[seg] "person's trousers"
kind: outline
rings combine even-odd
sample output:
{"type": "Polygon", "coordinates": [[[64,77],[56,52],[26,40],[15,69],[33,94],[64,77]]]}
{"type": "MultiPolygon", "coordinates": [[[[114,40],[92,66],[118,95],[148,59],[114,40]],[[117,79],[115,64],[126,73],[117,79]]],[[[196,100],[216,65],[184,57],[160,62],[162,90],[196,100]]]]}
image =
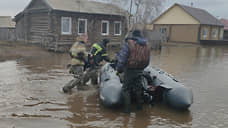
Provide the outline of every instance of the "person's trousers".
{"type": "Polygon", "coordinates": [[[131,112],[130,111],[130,107],[131,103],[132,95],[135,95],[136,105],[137,103],[137,109],[142,109],[143,100],[142,97],[142,91],[143,93],[142,86],[142,72],[144,71],[140,70],[129,69],[125,70],[124,75],[124,77],[122,90],[122,94],[124,102],[124,111],[127,113],[131,112]]]}

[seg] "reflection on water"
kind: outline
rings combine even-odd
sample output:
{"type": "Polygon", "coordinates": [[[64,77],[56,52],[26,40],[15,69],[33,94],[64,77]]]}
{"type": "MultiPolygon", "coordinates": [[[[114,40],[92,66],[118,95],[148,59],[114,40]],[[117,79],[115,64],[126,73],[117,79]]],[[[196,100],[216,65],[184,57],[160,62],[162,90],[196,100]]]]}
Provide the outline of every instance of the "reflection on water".
{"type": "Polygon", "coordinates": [[[137,127],[155,127],[157,128],[167,126],[168,123],[169,125],[170,126],[183,127],[187,126],[191,126],[192,117],[190,112],[188,111],[181,112],[179,111],[175,111],[163,105],[147,106],[145,104],[143,111],[136,111],[130,114],[131,115],[124,114],[120,108],[114,110],[112,109],[105,108],[101,105],[100,105],[97,92],[91,91],[92,90],[81,93],[80,93],[68,99],[68,104],[71,106],[69,110],[73,113],[73,117],[68,117],[70,118],[66,119],[73,123],[70,125],[73,127],[97,127],[101,128],[114,127],[128,127],[132,128],[137,127]],[[79,104],[79,103],[83,103],[84,104],[79,104]]]}
{"type": "MultiPolygon", "coordinates": [[[[129,115],[122,113],[122,108],[112,109],[105,108],[99,103],[97,88],[93,87],[87,91],[77,91],[75,88],[71,94],[62,94],[61,87],[73,78],[68,73],[66,66],[70,59],[67,54],[59,54],[46,51],[37,47],[22,45],[0,46],[0,121],[1,127],[17,127],[30,128],[50,127],[63,128],[68,127],[72,128],[79,127],[97,127],[101,128],[114,127],[128,127],[132,128],[136,127],[145,128],[165,128],[169,127],[182,128],[224,128],[228,127],[228,114],[227,85],[228,81],[227,77],[228,71],[228,46],[211,47],[207,46],[171,46],[163,47],[161,51],[151,51],[151,66],[159,67],[175,76],[182,82],[193,89],[194,97],[194,103],[188,111],[177,111],[161,104],[156,104],[152,106],[144,105],[143,111],[136,111],[133,106],[133,112],[129,115]]],[[[116,53],[112,51],[111,54],[116,53]]]]}

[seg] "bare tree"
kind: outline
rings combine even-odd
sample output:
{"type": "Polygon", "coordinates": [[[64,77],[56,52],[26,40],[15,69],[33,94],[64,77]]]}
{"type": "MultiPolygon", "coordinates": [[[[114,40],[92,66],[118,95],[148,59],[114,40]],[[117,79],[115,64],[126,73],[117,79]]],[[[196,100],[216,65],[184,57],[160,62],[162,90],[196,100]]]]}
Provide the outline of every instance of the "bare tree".
{"type": "Polygon", "coordinates": [[[130,0],[92,0],[94,1],[98,1],[102,2],[109,3],[116,5],[126,10],[130,9],[125,7],[127,6],[125,5],[128,5],[130,0]]]}
{"type": "Polygon", "coordinates": [[[165,1],[166,0],[135,0],[135,4],[136,8],[135,17],[136,20],[135,23],[147,24],[152,22],[154,19],[154,18],[158,16],[162,10],[162,6],[165,1]]]}
{"type": "Polygon", "coordinates": [[[163,4],[166,0],[98,0],[96,1],[100,1],[114,4],[128,11],[132,16],[133,24],[147,24],[151,23],[154,19],[156,17],[160,14],[162,10],[163,4]],[[132,3],[132,7],[131,7],[131,1],[132,3]],[[132,10],[131,12],[131,8],[132,8],[132,10]]]}

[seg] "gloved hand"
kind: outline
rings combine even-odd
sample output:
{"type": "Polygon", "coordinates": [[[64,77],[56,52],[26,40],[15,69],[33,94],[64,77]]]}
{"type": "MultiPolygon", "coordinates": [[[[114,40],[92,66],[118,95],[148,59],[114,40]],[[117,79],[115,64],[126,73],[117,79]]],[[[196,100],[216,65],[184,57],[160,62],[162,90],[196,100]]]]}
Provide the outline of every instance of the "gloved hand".
{"type": "Polygon", "coordinates": [[[71,67],[69,70],[70,75],[71,74],[73,74],[74,73],[71,67]]]}
{"type": "Polygon", "coordinates": [[[111,63],[117,63],[117,61],[118,60],[114,59],[109,62],[111,63]]]}
{"type": "Polygon", "coordinates": [[[71,68],[71,64],[67,64],[67,69],[71,68]]]}
{"type": "Polygon", "coordinates": [[[116,74],[118,76],[121,74],[117,71],[116,74]]]}
{"type": "Polygon", "coordinates": [[[111,64],[110,65],[112,68],[116,70],[117,62],[117,61],[118,60],[114,59],[110,61],[111,64]]]}
{"type": "Polygon", "coordinates": [[[83,52],[79,52],[78,51],[77,56],[79,60],[84,60],[84,58],[85,54],[83,52]]]}
{"type": "Polygon", "coordinates": [[[116,64],[115,63],[111,63],[110,65],[115,71],[116,69],[116,64]]]}

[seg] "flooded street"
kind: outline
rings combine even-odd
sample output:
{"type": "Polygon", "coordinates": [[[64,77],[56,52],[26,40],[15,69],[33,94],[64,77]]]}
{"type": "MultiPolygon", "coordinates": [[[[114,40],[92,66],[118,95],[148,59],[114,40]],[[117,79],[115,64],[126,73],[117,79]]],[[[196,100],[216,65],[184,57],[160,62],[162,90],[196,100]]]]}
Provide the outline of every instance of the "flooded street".
{"type": "Polygon", "coordinates": [[[228,128],[228,92],[228,46],[195,46],[190,45],[180,46],[164,46],[161,51],[152,51],[151,65],[161,68],[174,76],[187,86],[192,88],[194,96],[194,102],[188,111],[181,112],[172,109],[164,105],[156,104],[153,106],[144,105],[143,111],[134,111],[129,115],[122,113],[121,109],[116,110],[105,108],[99,103],[98,93],[96,88],[92,88],[87,91],[78,91],[75,88],[71,94],[63,94],[61,88],[73,78],[68,72],[66,66],[70,60],[69,54],[64,54],[49,52],[36,46],[16,45],[0,45],[0,128],[86,128],[90,127],[105,128],[123,128],[127,127],[132,128],[228,128]]]}

